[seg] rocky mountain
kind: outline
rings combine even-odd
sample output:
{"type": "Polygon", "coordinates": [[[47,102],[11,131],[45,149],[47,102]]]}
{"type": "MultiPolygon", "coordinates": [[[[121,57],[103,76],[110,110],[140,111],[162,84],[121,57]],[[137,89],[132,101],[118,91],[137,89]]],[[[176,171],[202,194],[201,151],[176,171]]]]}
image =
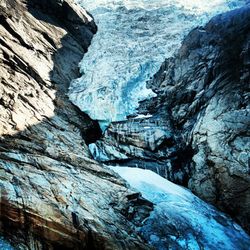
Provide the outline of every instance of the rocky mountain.
{"type": "MultiPolygon", "coordinates": [[[[138,111],[141,115],[114,122],[102,133],[98,122],[82,112],[83,106],[78,107],[71,103],[73,93],[67,90],[75,84],[79,89],[79,95],[74,91],[73,95],[85,97],[80,81],[71,81],[80,77],[78,65],[82,58],[88,59],[95,48],[102,49],[93,16],[71,0],[2,0],[0,4],[0,184],[1,188],[0,211],[0,248],[29,250],[86,249],[134,250],[139,249],[206,249],[249,250],[250,236],[227,215],[200,199],[185,188],[170,182],[166,178],[189,188],[200,197],[232,215],[246,230],[249,222],[249,182],[248,149],[249,101],[247,94],[249,84],[249,26],[250,11],[248,6],[213,18],[206,26],[194,29],[184,40],[180,49],[174,57],[165,60],[160,69],[147,84],[156,96],[141,103],[138,111]],[[165,179],[154,173],[134,167],[149,168],[162,175],[165,179]],[[106,166],[119,164],[114,168],[106,166]]],[[[127,13],[136,19],[139,13],[132,9],[137,1],[128,1],[132,7],[128,9],[118,6],[111,22],[120,10],[125,21],[127,13]]],[[[147,7],[139,15],[149,14],[147,8],[159,14],[152,1],[145,1],[147,7]]],[[[190,1],[175,0],[176,8],[180,10],[180,4],[186,3],[186,9],[192,9],[190,1]]],[[[99,2],[85,0],[90,9],[99,2]]],[[[244,1],[230,1],[233,9],[244,1]]],[[[98,28],[108,27],[103,19],[101,24],[98,28]]],[[[203,6],[211,10],[212,1],[203,6]]],[[[97,89],[101,99],[105,91],[97,89]]],[[[107,16],[107,8],[103,14],[98,7],[98,13],[107,16]]],[[[225,0],[217,1],[223,8],[225,0]]],[[[110,37],[99,30],[105,39],[110,37]]],[[[185,20],[189,15],[179,15],[185,20]]],[[[156,0],[158,8],[162,0],[156,0]]],[[[134,79],[132,70],[128,76],[134,79]]],[[[112,6],[114,1],[105,1],[112,6]]],[[[139,33],[140,25],[134,29],[139,33]]],[[[146,79],[147,73],[143,77],[136,80],[146,79]]],[[[177,37],[178,42],[184,34],[177,37]]],[[[197,4],[196,10],[203,5],[197,4]]],[[[88,85],[86,91],[92,88],[88,85]]],[[[157,20],[152,16],[151,21],[157,20]]],[[[139,18],[138,22],[145,22],[139,18]]]]}
{"type": "Polygon", "coordinates": [[[249,69],[249,50],[250,6],[214,17],[206,26],[194,29],[185,39],[176,57],[165,61],[160,70],[149,84],[158,93],[158,97],[149,106],[150,111],[159,114],[168,111],[170,119],[181,135],[185,144],[192,147],[193,152],[190,156],[190,177],[188,186],[194,193],[228,212],[249,230],[250,220],[249,206],[250,202],[249,156],[250,142],[249,137],[250,117],[249,86],[250,80],[249,69]]]}
{"type": "Polygon", "coordinates": [[[184,40],[181,47],[174,57],[165,60],[160,69],[148,83],[148,87],[152,89],[158,96],[142,103],[138,112],[145,115],[140,117],[131,118],[126,121],[113,123],[108,128],[101,139],[90,145],[90,149],[95,159],[113,165],[135,166],[150,169],[175,182],[189,187],[195,194],[230,214],[248,230],[250,217],[249,210],[250,201],[249,192],[250,183],[249,174],[249,150],[250,146],[249,135],[250,116],[249,109],[249,39],[250,9],[248,5],[239,9],[216,16],[207,25],[193,29],[184,40]]]}
{"type": "Polygon", "coordinates": [[[96,30],[92,16],[71,1],[50,1],[42,0],[15,1],[8,0],[0,2],[0,75],[1,79],[0,92],[0,175],[1,196],[0,203],[0,233],[21,249],[147,249],[147,247],[136,233],[134,224],[129,222],[134,218],[138,225],[152,209],[152,204],[128,188],[126,183],[114,173],[91,160],[86,143],[93,141],[100,132],[99,126],[70,102],[66,95],[70,81],[78,76],[78,63],[85,53],[96,30]],[[128,221],[128,210],[133,208],[134,212],[128,221]]]}

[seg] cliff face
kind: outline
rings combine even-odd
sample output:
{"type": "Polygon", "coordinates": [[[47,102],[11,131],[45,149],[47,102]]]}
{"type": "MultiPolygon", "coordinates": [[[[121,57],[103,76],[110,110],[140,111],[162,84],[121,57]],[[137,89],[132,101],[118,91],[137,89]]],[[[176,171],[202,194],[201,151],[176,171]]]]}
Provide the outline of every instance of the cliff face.
{"type": "MultiPolygon", "coordinates": [[[[188,186],[201,197],[227,211],[245,226],[249,225],[249,167],[248,162],[249,148],[249,97],[247,93],[249,85],[249,36],[250,12],[249,7],[218,16],[205,26],[195,29],[188,35],[176,56],[165,61],[159,71],[147,85],[157,93],[157,97],[142,103],[139,111],[145,115],[122,122],[112,123],[101,139],[94,143],[101,133],[99,126],[70,102],[66,94],[71,80],[79,77],[77,65],[86,52],[96,29],[92,16],[69,0],[6,0],[0,2],[0,78],[0,184],[1,188],[0,211],[0,233],[21,249],[150,249],[138,235],[142,234],[145,239],[155,247],[184,249],[195,246],[201,248],[208,246],[213,249],[248,249],[249,238],[237,224],[225,215],[203,202],[186,190],[156,177],[140,175],[139,169],[126,177],[150,200],[155,203],[154,212],[152,203],[133,190],[115,173],[91,159],[91,152],[96,159],[107,163],[150,168],[171,180],[188,186]]],[[[117,173],[124,173],[122,168],[117,173]]]]}
{"type": "Polygon", "coordinates": [[[147,83],[158,96],[141,104],[139,112],[146,115],[150,113],[151,117],[132,118],[124,122],[112,123],[101,140],[90,146],[91,151],[96,159],[113,164],[122,164],[152,169],[168,179],[188,186],[192,191],[205,200],[214,204],[234,217],[248,230],[250,216],[249,211],[250,202],[249,183],[249,125],[250,121],[249,112],[249,46],[250,10],[248,5],[240,9],[220,15],[214,18],[205,26],[194,29],[185,39],[178,53],[172,58],[166,60],[157,74],[147,83]]]}
{"type": "Polygon", "coordinates": [[[70,103],[66,95],[69,82],[73,79],[78,77],[78,70],[77,66],[87,49],[96,30],[92,17],[85,11],[68,0],[62,1],[31,0],[25,1],[17,1],[8,0],[0,2],[0,75],[1,79],[0,92],[0,175],[1,196],[0,203],[0,230],[2,234],[23,249],[141,249],[148,248],[134,232],[134,225],[127,219],[134,220],[137,225],[147,216],[152,207],[151,203],[143,200],[139,195],[132,196],[134,192],[127,188],[126,183],[112,172],[100,166],[94,161],[90,159],[88,149],[85,142],[91,142],[99,136],[100,132],[99,126],[70,103]],[[129,212],[133,207],[133,215],[129,212]]]}
{"type": "Polygon", "coordinates": [[[249,106],[249,86],[250,80],[249,69],[250,6],[214,17],[205,27],[200,27],[192,31],[184,41],[182,46],[175,58],[168,60],[163,64],[161,69],[150,84],[158,93],[158,97],[150,105],[152,111],[159,114],[168,112],[170,119],[181,135],[186,145],[191,145],[193,152],[190,167],[190,176],[188,187],[205,200],[213,203],[236,218],[249,230],[250,215],[249,210],[250,203],[249,154],[250,145],[249,134],[250,117],[249,106]]]}

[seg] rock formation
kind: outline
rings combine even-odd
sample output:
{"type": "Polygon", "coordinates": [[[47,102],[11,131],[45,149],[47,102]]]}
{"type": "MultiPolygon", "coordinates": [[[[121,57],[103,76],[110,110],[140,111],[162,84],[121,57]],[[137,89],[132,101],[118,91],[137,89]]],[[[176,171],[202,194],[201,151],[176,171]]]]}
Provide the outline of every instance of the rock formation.
{"type": "Polygon", "coordinates": [[[132,118],[126,121],[113,123],[108,127],[101,139],[96,142],[89,145],[90,151],[96,160],[111,165],[116,165],[145,168],[152,170],[170,180],[176,183],[185,184],[187,181],[189,171],[187,163],[188,162],[181,160],[187,158],[190,153],[191,149],[185,146],[179,135],[175,131],[171,121],[162,117],[153,116],[146,118],[132,118]]]}
{"type": "Polygon", "coordinates": [[[250,144],[249,137],[250,114],[249,109],[249,86],[250,78],[249,71],[250,7],[248,5],[240,9],[216,16],[206,26],[193,29],[185,39],[177,54],[163,63],[158,73],[147,84],[158,96],[141,104],[139,112],[146,115],[151,114],[151,118],[130,119],[124,122],[111,124],[101,140],[89,146],[96,159],[104,161],[110,164],[118,164],[131,165],[150,168],[171,180],[187,185],[198,196],[227,212],[239,221],[249,231],[250,217],[249,208],[250,204],[249,153],[250,144]]]}
{"type": "Polygon", "coordinates": [[[182,136],[185,144],[192,146],[193,153],[188,187],[199,196],[225,210],[236,218],[249,230],[250,220],[249,208],[250,204],[249,151],[250,147],[249,132],[250,119],[249,104],[249,87],[250,79],[249,70],[250,6],[214,17],[205,27],[200,27],[192,31],[184,41],[182,46],[176,57],[165,62],[161,69],[150,84],[158,92],[158,97],[150,104],[157,114],[168,111],[172,122],[182,136]]]}
{"type": "MultiPolygon", "coordinates": [[[[250,240],[243,230],[228,217],[201,201],[187,190],[170,183],[155,191],[154,198],[143,193],[147,200],[116,173],[92,159],[91,152],[97,160],[113,165],[117,164],[150,168],[171,180],[188,186],[201,197],[227,211],[246,227],[249,222],[249,183],[247,155],[248,151],[248,109],[247,89],[249,81],[249,36],[250,12],[248,7],[216,17],[204,27],[197,28],[189,34],[176,56],[165,61],[160,70],[148,84],[158,96],[142,103],[139,110],[144,116],[132,117],[126,121],[112,123],[100,140],[101,131],[97,122],[92,120],[69,101],[67,94],[70,81],[79,77],[77,65],[86,52],[97,29],[91,15],[70,0],[5,0],[0,2],[0,165],[0,233],[18,249],[75,249],[113,249],[157,249],[168,246],[186,249],[190,239],[197,243],[196,247],[211,246],[215,249],[229,245],[229,249],[247,249],[250,240]],[[209,229],[214,226],[226,235],[226,242],[216,245],[220,236],[212,233],[214,243],[208,242],[207,235],[194,224],[191,214],[196,214],[198,219],[205,219],[209,229]],[[172,187],[185,195],[180,197],[173,193],[172,187]],[[195,206],[189,208],[191,200],[195,206]],[[184,213],[188,208],[191,213],[184,213]]],[[[151,192],[156,186],[146,186],[151,192]]],[[[0,247],[5,245],[0,238],[0,247]]]]}
{"type": "Polygon", "coordinates": [[[131,191],[125,182],[111,171],[100,166],[94,161],[90,159],[86,142],[91,142],[99,136],[100,132],[98,124],[79,111],[79,109],[71,104],[66,95],[70,81],[78,76],[78,70],[77,66],[83,55],[87,50],[96,28],[92,18],[87,12],[68,0],[60,1],[34,0],[20,1],[5,0],[0,2],[0,75],[1,79],[0,94],[0,182],[1,189],[0,210],[0,232],[21,249],[147,249],[147,247],[135,232],[135,224],[139,225],[152,209],[152,204],[142,199],[138,193],[134,198],[135,191],[131,191]],[[131,207],[134,212],[130,214],[131,207]]]}

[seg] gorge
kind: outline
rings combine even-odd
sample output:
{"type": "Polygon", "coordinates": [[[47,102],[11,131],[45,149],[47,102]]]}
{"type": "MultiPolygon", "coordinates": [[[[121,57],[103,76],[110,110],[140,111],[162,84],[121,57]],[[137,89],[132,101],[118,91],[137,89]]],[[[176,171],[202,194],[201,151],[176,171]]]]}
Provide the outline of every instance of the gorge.
{"type": "Polygon", "coordinates": [[[0,249],[7,249],[168,249],[237,249],[248,250],[250,245],[249,228],[249,151],[250,147],[249,132],[250,117],[249,112],[249,55],[250,1],[213,0],[208,2],[174,0],[170,1],[154,0],[94,1],[48,0],[2,0],[0,4],[0,75],[1,79],[0,98],[0,184],[1,188],[0,217],[0,249]]]}

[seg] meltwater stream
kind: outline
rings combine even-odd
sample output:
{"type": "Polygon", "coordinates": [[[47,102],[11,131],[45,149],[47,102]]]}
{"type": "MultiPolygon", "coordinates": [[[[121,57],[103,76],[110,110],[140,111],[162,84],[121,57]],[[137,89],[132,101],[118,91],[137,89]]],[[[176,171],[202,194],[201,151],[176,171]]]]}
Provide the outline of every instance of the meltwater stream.
{"type": "Polygon", "coordinates": [[[179,47],[183,38],[192,28],[205,23],[213,16],[219,13],[241,6],[244,0],[167,0],[99,0],[95,1],[91,0],[75,0],[92,13],[98,26],[98,31],[93,40],[88,52],[84,57],[80,64],[81,78],[74,80],[71,84],[69,91],[69,96],[72,102],[93,119],[99,121],[103,129],[112,121],[116,121],[125,120],[127,115],[135,114],[138,106],[138,102],[155,95],[151,90],[146,88],[146,81],[157,72],[161,64],[165,58],[172,56],[179,47]]]}

